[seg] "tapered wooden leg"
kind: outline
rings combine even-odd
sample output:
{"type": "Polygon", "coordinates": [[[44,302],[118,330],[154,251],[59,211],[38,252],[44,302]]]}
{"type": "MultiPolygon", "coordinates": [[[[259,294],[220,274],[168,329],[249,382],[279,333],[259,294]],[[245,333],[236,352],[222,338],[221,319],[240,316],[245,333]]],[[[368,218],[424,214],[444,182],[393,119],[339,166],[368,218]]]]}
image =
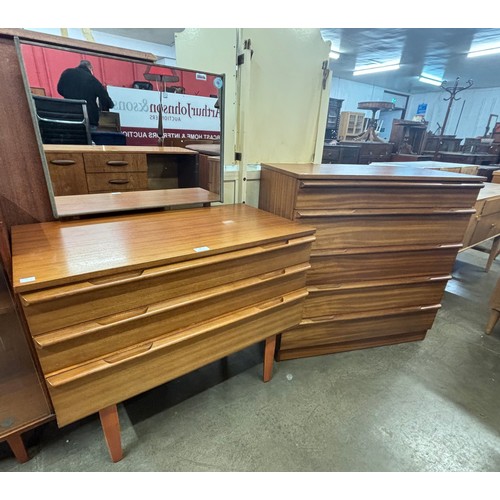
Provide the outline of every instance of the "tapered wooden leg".
{"type": "Polygon", "coordinates": [[[20,434],[14,434],[6,439],[6,440],[18,462],[23,463],[28,462],[29,458],[28,454],[21,436],[20,434]]]}
{"type": "Polygon", "coordinates": [[[489,319],[485,331],[486,334],[490,334],[498,321],[500,317],[500,311],[498,311],[494,309],[492,309],[490,313],[489,319]]]}
{"type": "Polygon", "coordinates": [[[272,377],[273,365],[276,343],[276,335],[265,339],[264,363],[263,374],[263,381],[268,382],[272,377]]]}
{"type": "Polygon", "coordinates": [[[495,237],[492,243],[491,251],[490,251],[488,260],[486,265],[485,270],[487,273],[489,271],[492,264],[500,252],[500,236],[496,236],[498,237],[495,237]]]}
{"type": "Polygon", "coordinates": [[[99,411],[99,414],[105,438],[112,461],[116,462],[120,461],[123,457],[121,441],[120,427],[117,406],[113,405],[99,411]]]}

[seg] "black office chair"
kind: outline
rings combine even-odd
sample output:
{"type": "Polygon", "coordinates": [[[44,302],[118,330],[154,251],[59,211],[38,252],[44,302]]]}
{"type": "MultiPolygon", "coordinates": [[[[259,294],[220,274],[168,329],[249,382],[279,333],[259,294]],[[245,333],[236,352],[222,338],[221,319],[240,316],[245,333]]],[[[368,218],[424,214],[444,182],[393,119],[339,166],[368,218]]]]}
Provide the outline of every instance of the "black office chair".
{"type": "Polygon", "coordinates": [[[92,144],[87,111],[87,105],[85,100],[61,99],[36,95],[32,95],[35,104],[36,114],[43,144],[92,144]]]}

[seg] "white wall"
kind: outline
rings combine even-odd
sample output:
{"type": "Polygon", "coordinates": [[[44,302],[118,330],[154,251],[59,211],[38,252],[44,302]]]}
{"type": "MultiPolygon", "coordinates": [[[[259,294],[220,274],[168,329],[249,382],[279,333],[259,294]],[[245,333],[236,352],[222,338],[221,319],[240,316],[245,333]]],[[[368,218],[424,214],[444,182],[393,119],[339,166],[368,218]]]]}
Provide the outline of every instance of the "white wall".
{"type": "MultiPolygon", "coordinates": [[[[456,95],[461,99],[453,103],[444,134],[465,138],[476,137],[484,134],[490,113],[500,115],[500,88],[478,89],[470,88],[456,95]]],[[[410,97],[407,116],[410,120],[414,115],[419,104],[424,103],[428,105],[425,118],[429,123],[428,130],[435,132],[439,123],[442,127],[449,101],[444,101],[445,97],[449,97],[449,93],[442,91],[423,94],[415,94],[410,97]]]]}
{"type": "MultiPolygon", "coordinates": [[[[98,43],[111,46],[150,53],[154,54],[159,58],[157,63],[172,66],[176,66],[175,48],[167,45],[147,42],[130,38],[119,36],[109,34],[95,30],[89,30],[88,35],[82,28],[68,28],[68,37],[74,39],[98,43]]],[[[61,29],[57,28],[29,28],[29,30],[52,35],[63,36],[61,29]]]]}
{"type": "MultiPolygon", "coordinates": [[[[337,78],[333,75],[330,92],[330,98],[343,99],[341,111],[362,112],[364,111],[357,108],[359,102],[364,101],[384,101],[384,88],[337,78]]],[[[365,116],[371,117],[371,112],[365,112],[365,116]]]]}
{"type": "MultiPolygon", "coordinates": [[[[496,114],[500,116],[500,88],[478,89],[471,88],[456,95],[461,99],[453,103],[445,132],[448,135],[455,135],[461,138],[483,136],[490,114],[496,114]]],[[[358,102],[384,100],[384,91],[388,89],[341,79],[333,77],[330,93],[330,98],[343,99],[341,111],[352,111],[361,112],[357,108],[358,102]]],[[[419,104],[426,103],[428,108],[424,119],[429,122],[428,131],[436,132],[438,124],[443,125],[448,103],[444,98],[450,95],[442,90],[413,95],[409,97],[407,110],[405,118],[411,120],[416,113],[419,104]]],[[[365,112],[367,118],[371,113],[365,112]]]]}

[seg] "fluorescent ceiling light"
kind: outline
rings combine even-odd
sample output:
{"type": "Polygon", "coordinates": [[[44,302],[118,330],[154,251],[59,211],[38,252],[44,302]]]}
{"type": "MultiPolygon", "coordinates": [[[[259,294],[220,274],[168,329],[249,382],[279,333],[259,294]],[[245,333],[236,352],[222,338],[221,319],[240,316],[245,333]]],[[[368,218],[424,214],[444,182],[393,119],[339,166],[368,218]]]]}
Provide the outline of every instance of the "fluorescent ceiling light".
{"type": "Polygon", "coordinates": [[[495,47],[493,48],[486,49],[480,50],[470,51],[467,55],[468,58],[478,57],[480,56],[496,54],[500,53],[500,47],[495,47]]]}
{"type": "Polygon", "coordinates": [[[353,72],[353,76],[361,75],[366,74],[387,71],[396,70],[400,68],[400,64],[386,64],[384,65],[375,65],[364,67],[365,68],[355,69],[353,72]]]}
{"type": "Polygon", "coordinates": [[[442,80],[440,80],[433,78],[420,75],[419,80],[420,82],[429,84],[437,86],[441,86],[442,82],[442,80]]]}
{"type": "Polygon", "coordinates": [[[329,54],[329,58],[332,59],[339,59],[340,55],[340,53],[333,50],[331,50],[329,54]]]}

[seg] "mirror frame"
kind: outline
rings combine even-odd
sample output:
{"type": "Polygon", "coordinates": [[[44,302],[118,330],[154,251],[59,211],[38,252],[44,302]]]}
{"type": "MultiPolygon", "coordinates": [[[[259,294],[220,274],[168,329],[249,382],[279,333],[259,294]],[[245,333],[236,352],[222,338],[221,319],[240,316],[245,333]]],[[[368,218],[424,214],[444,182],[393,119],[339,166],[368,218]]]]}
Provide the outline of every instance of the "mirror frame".
{"type": "MultiPolygon", "coordinates": [[[[217,74],[199,69],[195,70],[174,66],[156,65],[157,58],[151,54],[133,51],[110,46],[70,39],[70,43],[66,43],[66,40],[54,35],[46,35],[35,33],[34,36],[15,36],[15,43],[27,98],[37,139],[47,186],[54,216],[57,219],[68,217],[95,215],[116,214],[120,212],[129,212],[153,209],[162,209],[201,205],[208,206],[212,203],[224,203],[224,163],[223,159],[224,145],[224,133],[225,74],[217,74]],[[107,207],[89,212],[61,212],[57,205],[56,198],[65,198],[55,196],[37,118],[27,73],[21,47],[23,45],[32,45],[97,57],[101,57],[133,63],[171,68],[177,71],[187,71],[197,73],[203,73],[220,77],[223,83],[222,88],[218,89],[220,126],[220,156],[218,193],[206,191],[217,196],[207,202],[194,199],[187,201],[183,199],[180,203],[174,200],[168,203],[153,201],[144,204],[131,200],[130,204],[119,208],[111,208],[107,207]]],[[[108,193],[72,195],[76,197],[107,195],[108,193]]],[[[146,191],[129,191],[133,193],[154,193],[155,189],[146,191]]],[[[184,188],[173,188],[165,191],[172,192],[181,192],[184,188]]],[[[102,196],[102,201],[106,202],[106,196],[102,196]]],[[[112,146],[112,148],[120,148],[120,146],[112,146]]]]}

